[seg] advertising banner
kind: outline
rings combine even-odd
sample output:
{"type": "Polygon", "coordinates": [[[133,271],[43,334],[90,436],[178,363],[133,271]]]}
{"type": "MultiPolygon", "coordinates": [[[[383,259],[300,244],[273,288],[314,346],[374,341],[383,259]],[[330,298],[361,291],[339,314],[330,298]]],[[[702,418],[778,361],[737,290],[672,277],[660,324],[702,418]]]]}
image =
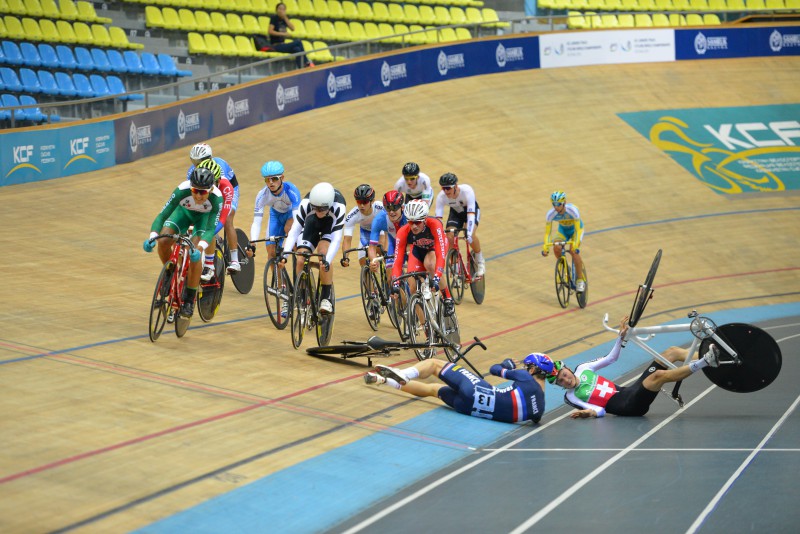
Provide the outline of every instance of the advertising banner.
{"type": "Polygon", "coordinates": [[[711,27],[689,30],[676,30],[676,58],[680,60],[732,58],[737,57],[751,57],[785,55],[800,55],[800,27],[784,26],[786,27],[766,27],[725,29],[711,27]]]}
{"type": "Polygon", "coordinates": [[[674,29],[655,30],[645,30],[595,31],[562,33],[541,35],[539,39],[540,46],[539,50],[541,67],[546,68],[609,64],[643,63],[648,62],[667,62],[675,60],[675,48],[674,29]]]}

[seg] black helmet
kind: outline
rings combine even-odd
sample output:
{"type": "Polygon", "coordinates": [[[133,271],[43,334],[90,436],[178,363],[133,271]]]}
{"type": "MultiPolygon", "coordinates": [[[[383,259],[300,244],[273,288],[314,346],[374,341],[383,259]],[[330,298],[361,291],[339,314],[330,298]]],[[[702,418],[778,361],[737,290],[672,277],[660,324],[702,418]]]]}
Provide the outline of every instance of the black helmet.
{"type": "Polygon", "coordinates": [[[403,176],[415,176],[419,175],[420,171],[419,165],[413,162],[409,162],[404,165],[402,172],[403,176]]]}
{"type": "Polygon", "coordinates": [[[454,186],[457,184],[458,180],[457,176],[452,173],[444,173],[440,178],[438,183],[442,186],[454,186]]]}
{"type": "Polygon", "coordinates": [[[193,172],[190,179],[191,186],[201,189],[211,189],[215,184],[215,173],[210,169],[202,167],[196,167],[193,172]]]}
{"type": "Polygon", "coordinates": [[[357,187],[354,192],[354,196],[357,201],[373,201],[375,197],[375,191],[370,185],[366,184],[362,184],[357,187]]]}

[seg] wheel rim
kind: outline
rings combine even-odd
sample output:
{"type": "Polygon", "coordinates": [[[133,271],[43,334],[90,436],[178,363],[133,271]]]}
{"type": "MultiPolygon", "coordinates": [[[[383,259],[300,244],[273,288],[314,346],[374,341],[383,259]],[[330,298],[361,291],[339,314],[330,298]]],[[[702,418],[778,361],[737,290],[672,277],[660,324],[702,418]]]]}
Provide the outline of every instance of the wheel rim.
{"type": "Polygon", "coordinates": [[[570,290],[569,286],[570,282],[567,263],[563,256],[558,261],[556,265],[555,280],[556,291],[558,300],[562,308],[566,308],[569,302],[570,290]]]}

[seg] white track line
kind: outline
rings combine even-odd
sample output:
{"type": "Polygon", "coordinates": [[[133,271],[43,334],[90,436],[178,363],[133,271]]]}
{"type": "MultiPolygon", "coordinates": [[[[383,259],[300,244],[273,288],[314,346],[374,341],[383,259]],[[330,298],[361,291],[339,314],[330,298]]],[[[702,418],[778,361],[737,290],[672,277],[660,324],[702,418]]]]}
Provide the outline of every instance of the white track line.
{"type": "MultiPolygon", "coordinates": [[[[576,452],[580,453],[587,452],[618,452],[624,450],[623,448],[539,448],[530,449],[519,448],[511,450],[495,449],[482,449],[482,451],[487,452],[499,451],[508,453],[525,452],[576,452]]],[[[712,452],[716,453],[721,452],[749,452],[753,450],[752,448],[639,448],[636,452],[712,452]]],[[[762,452],[800,452],[800,448],[775,448],[773,449],[763,449],[762,452]]]]}
{"type": "Polygon", "coordinates": [[[686,534],[693,534],[698,530],[707,517],[714,509],[728,490],[761,450],[766,443],[774,434],[788,417],[794,410],[800,402],[800,396],[798,396],[792,404],[767,434],[759,444],[743,462],[718,492],[705,508],[686,532],[686,534]]]}

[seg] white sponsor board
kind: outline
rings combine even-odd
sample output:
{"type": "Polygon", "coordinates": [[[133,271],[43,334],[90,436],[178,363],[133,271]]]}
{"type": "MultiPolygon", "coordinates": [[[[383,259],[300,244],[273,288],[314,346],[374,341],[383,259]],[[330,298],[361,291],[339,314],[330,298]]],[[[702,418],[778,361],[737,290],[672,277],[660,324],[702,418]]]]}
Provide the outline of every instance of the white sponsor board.
{"type": "Polygon", "coordinates": [[[675,42],[673,30],[633,30],[563,33],[540,35],[540,63],[542,68],[581,66],[589,65],[675,61],[675,42]]]}

